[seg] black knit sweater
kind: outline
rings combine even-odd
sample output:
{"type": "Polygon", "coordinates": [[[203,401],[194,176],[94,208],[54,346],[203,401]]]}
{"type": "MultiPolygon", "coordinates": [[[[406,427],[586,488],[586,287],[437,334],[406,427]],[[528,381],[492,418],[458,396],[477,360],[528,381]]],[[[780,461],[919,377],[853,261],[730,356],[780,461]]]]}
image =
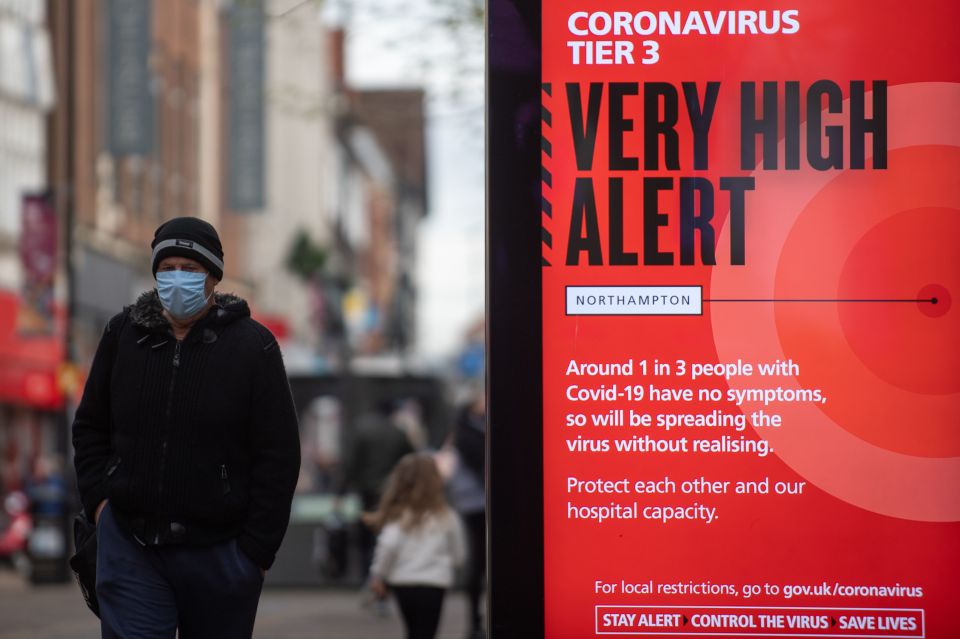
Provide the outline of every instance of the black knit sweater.
{"type": "Polygon", "coordinates": [[[82,503],[89,518],[103,499],[109,499],[118,520],[134,534],[148,536],[147,543],[214,544],[236,536],[241,549],[259,565],[269,569],[286,529],[300,462],[299,435],[296,415],[278,344],[268,330],[252,319],[246,301],[218,293],[215,306],[178,343],[165,319],[155,290],[141,295],[137,302],[110,320],[99,345],[73,425],[75,463],[82,503]]]}

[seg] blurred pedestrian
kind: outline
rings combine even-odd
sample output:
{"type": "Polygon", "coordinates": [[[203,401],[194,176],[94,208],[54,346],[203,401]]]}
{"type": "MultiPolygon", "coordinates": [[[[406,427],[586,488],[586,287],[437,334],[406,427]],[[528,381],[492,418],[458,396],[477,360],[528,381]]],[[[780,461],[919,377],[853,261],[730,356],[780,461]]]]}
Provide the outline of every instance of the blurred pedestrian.
{"type": "Polygon", "coordinates": [[[4,521],[0,528],[0,563],[9,563],[24,575],[29,568],[29,560],[27,556],[27,548],[29,537],[33,527],[33,519],[30,512],[30,501],[26,494],[18,490],[8,493],[3,500],[4,521]]]}
{"type": "Polygon", "coordinates": [[[436,636],[446,590],[453,586],[456,568],[463,563],[466,551],[460,521],[445,500],[442,480],[433,457],[423,453],[413,453],[402,458],[390,476],[377,511],[364,514],[364,522],[379,532],[370,573],[369,586],[377,597],[384,598],[392,591],[402,615],[408,639],[431,639],[436,636]]]}
{"type": "MultiPolygon", "coordinates": [[[[388,476],[400,459],[414,450],[407,436],[390,417],[391,405],[384,401],[375,413],[366,414],[358,420],[356,432],[345,463],[344,484],[340,492],[355,490],[360,496],[363,511],[371,511],[376,509],[381,499],[388,476]]],[[[375,537],[368,527],[361,526],[359,533],[363,578],[367,576],[372,559],[375,537]]]]}
{"type": "Polygon", "coordinates": [[[34,518],[47,518],[53,520],[59,520],[64,514],[67,506],[66,483],[63,473],[63,462],[61,457],[41,455],[35,459],[33,476],[28,480],[26,488],[34,518]]]}
{"type": "Polygon", "coordinates": [[[265,571],[270,567],[286,530],[300,461],[297,418],[279,347],[271,332],[252,319],[246,301],[214,290],[223,276],[223,252],[217,232],[208,222],[183,216],[159,226],[152,243],[152,268],[157,285],[109,321],[95,356],[73,426],[76,471],[84,512],[97,526],[97,588],[103,637],[172,638],[240,638],[251,637],[265,571]]]}
{"type": "Polygon", "coordinates": [[[423,422],[423,414],[421,406],[418,400],[414,398],[409,398],[399,401],[391,416],[393,422],[399,430],[405,434],[413,450],[418,452],[426,449],[429,443],[428,438],[428,433],[423,422]]]}
{"type": "Polygon", "coordinates": [[[338,479],[341,471],[342,441],[343,431],[341,402],[334,396],[320,396],[311,401],[301,417],[301,429],[304,434],[302,442],[303,464],[302,471],[306,472],[308,477],[306,491],[324,494],[335,492],[338,486],[338,479]]]}
{"type": "Polygon", "coordinates": [[[463,519],[469,545],[469,550],[465,584],[468,602],[469,639],[482,639],[485,635],[481,605],[486,570],[485,459],[486,404],[483,386],[474,389],[468,399],[457,412],[456,423],[452,434],[455,457],[452,473],[448,481],[448,492],[452,504],[463,519]]]}

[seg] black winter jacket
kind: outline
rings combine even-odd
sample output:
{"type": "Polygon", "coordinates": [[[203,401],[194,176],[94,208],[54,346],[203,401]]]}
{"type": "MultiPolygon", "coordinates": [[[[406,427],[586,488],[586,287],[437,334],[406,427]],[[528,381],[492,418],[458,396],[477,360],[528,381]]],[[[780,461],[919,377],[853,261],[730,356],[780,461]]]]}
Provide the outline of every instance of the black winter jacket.
{"type": "Polygon", "coordinates": [[[91,519],[99,503],[107,498],[120,523],[147,543],[213,544],[235,537],[241,549],[262,568],[270,568],[285,532],[300,465],[299,433],[297,419],[279,347],[271,332],[252,319],[246,302],[234,296],[217,294],[215,305],[179,343],[173,336],[155,290],[142,294],[137,302],[110,320],[99,344],[73,425],[76,470],[83,508],[91,519]]]}

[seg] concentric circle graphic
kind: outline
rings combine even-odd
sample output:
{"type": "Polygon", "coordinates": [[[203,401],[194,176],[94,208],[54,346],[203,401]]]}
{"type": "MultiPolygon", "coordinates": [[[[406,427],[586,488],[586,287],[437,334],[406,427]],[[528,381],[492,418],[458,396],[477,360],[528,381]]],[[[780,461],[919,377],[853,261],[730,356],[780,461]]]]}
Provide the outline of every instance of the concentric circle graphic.
{"type": "MultiPolygon", "coordinates": [[[[799,376],[733,378],[731,389],[770,388],[821,389],[824,403],[743,403],[744,413],[762,409],[783,415],[783,427],[757,429],[783,461],[809,481],[837,498],[873,512],[918,521],[959,521],[960,512],[960,314],[952,300],[960,289],[960,123],[960,84],[918,83],[888,87],[888,169],[857,171],[755,171],[756,189],[747,196],[747,266],[713,269],[710,297],[721,299],[828,299],[837,301],[818,303],[709,304],[713,333],[720,361],[770,362],[792,360],[801,366],[799,376]]],[[[729,229],[725,226],[717,246],[729,246],[729,229]]]]}

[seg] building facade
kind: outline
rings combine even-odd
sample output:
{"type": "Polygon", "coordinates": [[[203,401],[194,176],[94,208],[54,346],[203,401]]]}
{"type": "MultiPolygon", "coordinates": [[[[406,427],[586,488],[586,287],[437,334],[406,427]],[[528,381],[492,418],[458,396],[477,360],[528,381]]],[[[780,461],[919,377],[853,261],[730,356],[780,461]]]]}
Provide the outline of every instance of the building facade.
{"type": "Polygon", "coordinates": [[[58,233],[63,229],[51,201],[48,177],[47,118],[59,99],[55,86],[47,8],[44,0],[0,0],[0,495],[27,487],[41,473],[62,465],[59,455],[63,432],[62,399],[57,380],[65,357],[63,286],[58,274],[58,233]]]}
{"type": "Polygon", "coordinates": [[[340,370],[361,356],[404,355],[414,333],[416,226],[426,212],[423,94],[418,90],[370,92],[351,89],[344,72],[343,32],[323,25],[316,3],[294,4],[273,0],[0,0],[0,460],[0,493],[23,484],[38,467],[62,466],[70,459],[68,422],[106,321],[152,285],[149,244],[158,224],[184,214],[206,219],[219,230],[225,253],[225,277],[219,288],[247,298],[256,317],[282,340],[290,371],[313,372],[340,370]]]}

